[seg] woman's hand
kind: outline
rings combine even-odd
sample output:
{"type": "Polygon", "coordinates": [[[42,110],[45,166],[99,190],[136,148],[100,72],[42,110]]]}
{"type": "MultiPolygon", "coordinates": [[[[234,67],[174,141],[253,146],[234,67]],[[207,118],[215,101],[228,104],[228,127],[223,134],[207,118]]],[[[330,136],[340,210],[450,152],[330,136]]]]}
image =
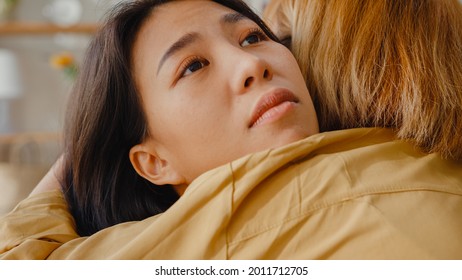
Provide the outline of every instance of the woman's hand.
{"type": "Polygon", "coordinates": [[[61,190],[61,186],[59,181],[58,178],[62,173],[64,161],[63,160],[63,156],[61,156],[50,169],[33,190],[29,196],[40,193],[48,191],[57,190],[61,190]]]}

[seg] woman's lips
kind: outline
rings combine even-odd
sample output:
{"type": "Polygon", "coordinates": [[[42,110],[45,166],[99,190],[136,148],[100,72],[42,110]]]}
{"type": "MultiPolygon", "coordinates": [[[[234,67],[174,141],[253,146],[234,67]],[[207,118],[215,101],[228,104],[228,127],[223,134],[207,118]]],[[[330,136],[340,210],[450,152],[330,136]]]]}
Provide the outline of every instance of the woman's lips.
{"type": "Polygon", "coordinates": [[[297,103],[299,103],[299,99],[290,91],[286,89],[276,89],[264,95],[258,102],[254,110],[249,124],[249,128],[250,128],[278,119],[282,116],[289,110],[297,103]]]}

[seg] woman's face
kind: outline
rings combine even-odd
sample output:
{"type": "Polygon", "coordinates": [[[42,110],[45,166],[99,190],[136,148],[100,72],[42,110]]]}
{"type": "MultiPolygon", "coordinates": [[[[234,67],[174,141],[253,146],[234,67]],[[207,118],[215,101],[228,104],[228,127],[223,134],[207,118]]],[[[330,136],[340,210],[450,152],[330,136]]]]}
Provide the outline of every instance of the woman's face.
{"type": "Polygon", "coordinates": [[[136,84],[141,95],[150,134],[143,144],[153,150],[156,155],[175,169],[183,177],[183,183],[187,184],[204,172],[250,153],[281,146],[317,133],[318,127],[315,111],[304,81],[294,57],[284,46],[269,39],[257,24],[232,10],[211,1],[198,0],[194,1],[174,1],[158,6],[139,32],[133,48],[133,69],[136,84]]]}

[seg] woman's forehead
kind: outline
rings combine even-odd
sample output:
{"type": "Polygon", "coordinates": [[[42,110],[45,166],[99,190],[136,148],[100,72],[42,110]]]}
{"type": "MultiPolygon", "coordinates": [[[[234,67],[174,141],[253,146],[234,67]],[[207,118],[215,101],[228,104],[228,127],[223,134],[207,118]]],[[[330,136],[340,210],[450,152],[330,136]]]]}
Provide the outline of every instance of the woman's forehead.
{"type": "Polygon", "coordinates": [[[208,0],[181,0],[168,2],[154,9],[152,13],[145,23],[141,27],[136,38],[147,38],[151,37],[154,42],[155,40],[157,47],[160,44],[168,43],[168,41],[175,41],[185,34],[201,33],[205,30],[219,31],[219,28],[230,24],[245,20],[250,21],[248,18],[237,12],[216,2],[208,0]]]}
{"type": "Polygon", "coordinates": [[[151,19],[161,23],[185,25],[196,22],[199,19],[204,22],[209,21],[214,21],[223,13],[235,12],[235,11],[214,1],[208,0],[174,0],[161,5],[154,9],[153,13],[151,15],[151,19]]]}

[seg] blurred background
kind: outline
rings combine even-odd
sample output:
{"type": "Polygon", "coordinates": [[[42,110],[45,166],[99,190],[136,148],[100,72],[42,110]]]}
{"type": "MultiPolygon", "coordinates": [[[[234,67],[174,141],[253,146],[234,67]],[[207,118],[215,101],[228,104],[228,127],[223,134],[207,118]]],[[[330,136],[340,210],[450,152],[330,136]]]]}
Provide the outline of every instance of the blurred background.
{"type": "MultiPolygon", "coordinates": [[[[8,212],[21,200],[26,197],[58,157],[61,149],[61,134],[66,104],[76,71],[85,50],[93,35],[97,31],[100,21],[111,6],[122,0],[0,0],[0,216],[8,212]]],[[[268,0],[246,0],[259,14],[268,0]]]]}

